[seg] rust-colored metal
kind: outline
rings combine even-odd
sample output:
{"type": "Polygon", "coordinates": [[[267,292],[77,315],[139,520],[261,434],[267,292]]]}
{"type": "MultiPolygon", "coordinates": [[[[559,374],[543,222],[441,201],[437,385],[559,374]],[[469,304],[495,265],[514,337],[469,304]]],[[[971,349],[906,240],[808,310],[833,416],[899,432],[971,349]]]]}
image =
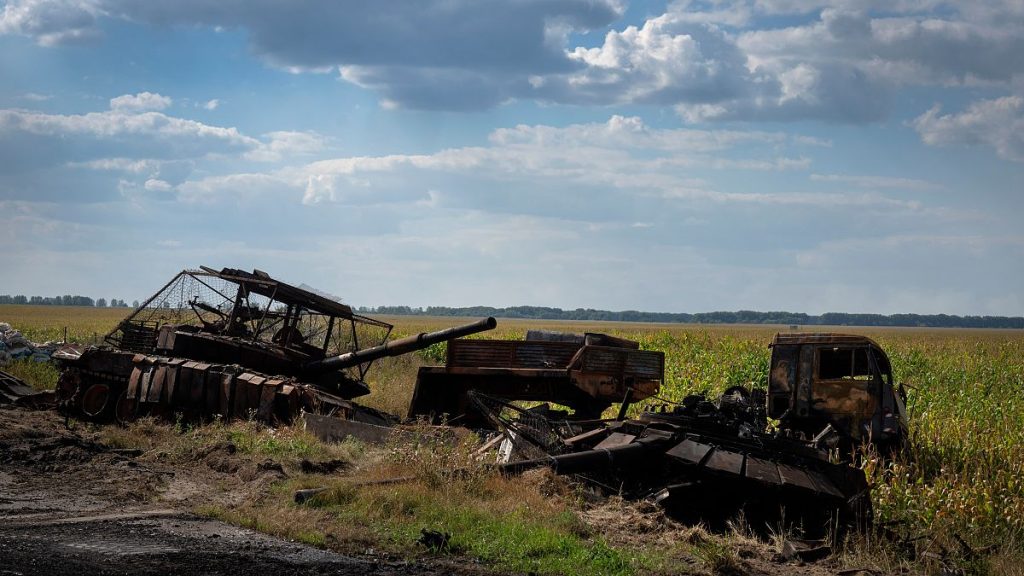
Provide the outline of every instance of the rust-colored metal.
{"type": "Polygon", "coordinates": [[[228,268],[217,270],[204,268],[182,271],[106,335],[102,347],[63,349],[53,356],[63,367],[57,391],[63,411],[95,420],[129,421],[141,414],[180,415],[188,419],[223,418],[252,418],[269,422],[289,422],[302,411],[346,417],[359,413],[376,423],[389,423],[395,418],[356,405],[352,399],[370,392],[364,378],[375,360],[421,349],[434,344],[496,327],[494,318],[388,342],[392,325],[354,312],[349,306],[315,290],[282,282],[259,270],[248,272],[228,268]]]}
{"type": "MultiPolygon", "coordinates": [[[[700,395],[687,396],[680,404],[651,406],[636,419],[611,421],[573,421],[545,408],[522,409],[508,402],[523,397],[562,404],[563,395],[531,387],[542,370],[526,373],[509,362],[490,371],[519,373],[520,377],[505,383],[513,391],[480,385],[462,394],[486,423],[502,431],[512,449],[503,452],[513,456],[501,468],[510,474],[543,465],[564,474],[579,474],[583,480],[611,493],[658,502],[682,518],[710,522],[725,521],[742,512],[748,522],[777,526],[784,522],[812,534],[822,534],[836,527],[868,524],[871,520],[869,489],[862,469],[848,464],[855,459],[855,446],[867,442],[886,452],[900,449],[906,437],[905,394],[893,380],[889,361],[881,347],[866,337],[837,334],[780,334],[774,338],[767,390],[732,387],[713,403],[700,395]],[[778,420],[770,430],[767,417],[778,420]]],[[[465,367],[466,360],[498,363],[498,358],[516,357],[483,348],[486,353],[453,350],[446,369],[428,369],[422,376],[447,375],[447,384],[458,383],[458,376],[468,370],[473,374],[487,370],[465,367]]],[[[590,380],[569,375],[574,388],[592,397],[612,397],[623,390],[579,385],[590,380]]],[[[547,357],[564,358],[569,352],[553,345],[547,357]]],[[[582,368],[613,365],[605,360],[595,364],[571,364],[582,368]]],[[[640,389],[639,396],[648,397],[656,392],[640,389]]],[[[573,357],[586,357],[585,345],[573,357]]]]}
{"type": "Polygon", "coordinates": [[[880,346],[868,337],[840,334],[795,334],[777,334],[771,345],[772,351],[770,377],[768,385],[767,415],[780,421],[782,426],[809,435],[816,434],[828,424],[837,431],[847,447],[863,442],[870,442],[885,450],[898,449],[906,439],[907,420],[904,390],[894,382],[890,360],[880,346]]]}
{"type": "Polygon", "coordinates": [[[436,422],[446,419],[470,425],[483,423],[481,415],[474,413],[468,392],[476,391],[508,400],[539,401],[553,402],[573,409],[577,419],[597,418],[614,403],[639,401],[656,394],[662,382],[664,370],[664,353],[640,350],[638,343],[601,334],[571,334],[530,331],[525,340],[454,340],[448,343],[447,364],[442,367],[425,367],[420,369],[409,413],[410,418],[426,417],[436,422]]]}

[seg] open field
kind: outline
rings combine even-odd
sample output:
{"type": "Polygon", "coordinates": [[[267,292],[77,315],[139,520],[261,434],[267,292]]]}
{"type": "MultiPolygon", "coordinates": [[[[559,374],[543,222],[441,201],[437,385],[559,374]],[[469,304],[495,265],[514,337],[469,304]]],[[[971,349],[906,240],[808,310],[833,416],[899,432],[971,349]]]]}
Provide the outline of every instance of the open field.
{"type": "MultiPolygon", "coordinates": [[[[1021,574],[1024,547],[1024,331],[989,330],[838,327],[834,329],[874,337],[889,354],[897,380],[910,386],[908,407],[911,415],[912,447],[908,460],[883,465],[870,457],[864,463],[873,488],[876,520],[892,532],[849,548],[837,563],[893,572],[903,568],[934,574],[952,566],[978,573],[1021,574]]],[[[641,545],[633,555],[623,551],[639,546],[587,524],[587,509],[568,490],[562,498],[541,498],[541,493],[564,489],[534,486],[476,477],[439,482],[437,472],[462,457],[456,453],[423,455],[401,462],[383,456],[361,473],[379,478],[406,464],[424,472],[419,482],[385,489],[358,489],[340,480],[313,511],[289,504],[290,487],[309,487],[310,479],[294,478],[276,485],[258,505],[222,506],[207,512],[250,526],[269,526],[276,532],[290,536],[288,514],[313,518],[320,531],[304,537],[320,544],[326,532],[374,540],[386,548],[396,549],[424,525],[458,532],[463,553],[507,569],[567,572],[554,558],[580,553],[601,559],[593,573],[678,572],[680,559],[715,553],[699,546],[669,547],[667,552],[641,545]],[[512,547],[517,541],[540,560],[519,563],[484,545],[490,539],[512,547]],[[517,503],[536,510],[538,519],[529,520],[517,503]]],[[[674,401],[694,392],[716,393],[733,384],[764,383],[767,375],[770,337],[787,326],[710,326],[499,320],[498,328],[477,338],[522,338],[527,328],[605,332],[640,341],[643,348],[662,350],[666,355],[666,380],[661,396],[674,401]]],[[[109,330],[127,311],[123,309],[0,306],[0,321],[9,322],[35,340],[54,339],[67,324],[70,338],[86,339],[109,330]]],[[[381,362],[370,375],[372,394],[362,401],[403,415],[419,365],[442,361],[445,347],[438,345],[422,352],[381,362]]],[[[382,317],[395,325],[395,337],[466,322],[463,318],[382,317]]],[[[715,558],[736,559],[728,549],[704,564],[695,560],[685,571],[714,571],[715,558]]]]}

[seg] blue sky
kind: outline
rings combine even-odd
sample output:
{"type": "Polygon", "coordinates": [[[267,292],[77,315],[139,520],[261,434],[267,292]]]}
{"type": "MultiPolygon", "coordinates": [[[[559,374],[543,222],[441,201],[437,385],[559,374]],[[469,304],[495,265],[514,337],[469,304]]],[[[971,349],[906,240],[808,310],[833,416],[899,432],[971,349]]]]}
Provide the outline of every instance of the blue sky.
{"type": "Polygon", "coordinates": [[[0,10],[0,293],[79,294],[130,300],[147,296],[179,269],[201,265],[263,269],[283,279],[317,286],[355,305],[537,305],[659,311],[764,310],[1024,315],[1024,4],[1017,0],[981,2],[768,0],[689,2],[589,0],[300,1],[7,0],[0,10]]]}

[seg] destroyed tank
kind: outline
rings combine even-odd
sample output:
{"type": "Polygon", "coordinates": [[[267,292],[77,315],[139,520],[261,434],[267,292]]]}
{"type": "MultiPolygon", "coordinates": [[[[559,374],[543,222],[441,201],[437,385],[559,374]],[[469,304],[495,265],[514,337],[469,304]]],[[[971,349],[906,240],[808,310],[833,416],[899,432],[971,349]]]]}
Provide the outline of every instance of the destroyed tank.
{"type": "Polygon", "coordinates": [[[354,312],[350,306],[310,287],[289,285],[261,271],[204,268],[182,271],[105,336],[102,345],[83,348],[65,347],[53,356],[62,366],[56,392],[59,408],[67,414],[92,420],[127,422],[142,414],[165,415],[193,420],[212,418],[254,418],[272,423],[289,422],[302,411],[363,420],[374,423],[390,423],[390,416],[355,404],[352,400],[370,392],[365,380],[370,367],[378,358],[403,354],[441,342],[494,328],[497,322],[492,318],[445,330],[388,341],[393,325],[354,312]]]}
{"type": "Polygon", "coordinates": [[[850,334],[778,334],[773,341],[767,388],[731,387],[715,400],[694,394],[674,403],[657,397],[664,373],[661,352],[640,351],[636,343],[600,335],[529,334],[526,341],[479,341],[451,343],[445,367],[422,367],[411,411],[501,431],[501,467],[508,474],[545,466],[561,474],[573,474],[604,492],[658,503],[678,517],[712,523],[730,520],[741,514],[753,525],[800,528],[807,534],[821,535],[835,528],[867,525],[871,520],[870,491],[863,472],[856,464],[858,450],[866,446],[885,455],[902,450],[907,437],[906,395],[894,380],[886,353],[871,339],[850,334]],[[626,419],[630,402],[649,399],[635,418],[626,419]],[[600,419],[616,398],[621,404],[616,418],[600,419]],[[528,409],[513,403],[518,400],[534,401],[528,409]],[[573,409],[572,413],[548,406],[548,402],[573,409]]]}

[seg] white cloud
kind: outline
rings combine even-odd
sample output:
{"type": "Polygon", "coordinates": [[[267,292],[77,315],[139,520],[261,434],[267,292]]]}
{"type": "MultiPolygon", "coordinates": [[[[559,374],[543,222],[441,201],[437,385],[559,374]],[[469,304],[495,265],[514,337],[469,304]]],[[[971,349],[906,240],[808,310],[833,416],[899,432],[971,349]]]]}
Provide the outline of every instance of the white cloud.
{"type": "Polygon", "coordinates": [[[54,96],[47,94],[43,94],[32,92],[28,92],[24,94],[23,93],[22,98],[34,102],[41,102],[51,100],[54,96]]]}
{"type": "Polygon", "coordinates": [[[102,12],[98,1],[88,0],[7,0],[0,15],[0,34],[19,34],[34,37],[40,45],[49,46],[97,38],[100,34],[95,21],[102,12]]]}
{"type": "Polygon", "coordinates": [[[172,104],[171,98],[147,91],[132,95],[128,94],[116,97],[110,100],[110,109],[115,111],[132,112],[150,110],[162,110],[168,107],[172,104]]]}
{"type": "Polygon", "coordinates": [[[336,200],[335,187],[336,176],[328,174],[312,174],[307,177],[307,182],[302,201],[305,204],[316,204],[324,201],[328,201],[332,202],[336,200]]]}
{"type": "MultiPolygon", "coordinates": [[[[169,116],[160,112],[142,111],[132,103],[134,97],[129,96],[127,100],[119,103],[111,111],[64,115],[14,109],[0,110],[0,134],[14,132],[25,132],[38,135],[66,137],[72,135],[83,135],[101,139],[111,139],[127,136],[151,137],[156,139],[219,142],[226,145],[246,149],[257,149],[262,144],[257,140],[243,135],[235,128],[218,127],[187,119],[169,116]]],[[[147,97],[142,101],[152,101],[147,97]]]]}
{"type": "Polygon", "coordinates": [[[158,192],[167,192],[172,190],[172,186],[167,182],[162,180],[156,179],[152,179],[145,180],[144,187],[147,191],[158,192]]]}
{"type": "Polygon", "coordinates": [[[92,170],[105,171],[119,171],[135,173],[149,173],[157,170],[161,163],[152,159],[136,159],[119,157],[121,158],[105,158],[83,162],[69,162],[68,166],[72,168],[84,168],[92,170]]]}
{"type": "Polygon", "coordinates": [[[311,132],[287,131],[277,131],[262,135],[262,141],[259,146],[245,155],[247,159],[264,162],[273,162],[292,157],[314,154],[325,149],[327,143],[325,138],[318,134],[311,132]]]}
{"type": "MultiPolygon", "coordinates": [[[[922,205],[876,194],[728,192],[711,189],[702,180],[691,175],[693,170],[735,170],[774,171],[807,169],[811,162],[807,157],[787,157],[779,151],[819,143],[779,132],[751,132],[649,128],[638,118],[614,116],[605,123],[571,125],[563,128],[539,125],[495,130],[490,137],[491,146],[450,149],[427,155],[400,155],[338,158],[311,163],[302,168],[283,170],[280,176],[304,188],[303,203],[338,203],[422,202],[429,187],[443,185],[453,199],[461,189],[537,187],[543,181],[543,189],[614,190],[624,194],[675,201],[734,204],[824,207],[856,206],[917,211],[922,205]]],[[[544,191],[532,192],[544,197],[544,191]]]]}
{"type": "Polygon", "coordinates": [[[912,121],[912,125],[920,135],[923,142],[935,146],[983,144],[992,147],[1001,158],[1024,163],[1024,96],[1009,96],[997,99],[976,101],[961,113],[940,115],[941,108],[937,105],[912,121]]]}
{"type": "Polygon", "coordinates": [[[873,188],[900,189],[916,191],[922,191],[938,189],[940,185],[926,180],[898,177],[894,177],[863,175],[833,174],[811,174],[809,177],[811,181],[850,184],[863,188],[873,188]]]}
{"type": "Polygon", "coordinates": [[[220,103],[220,99],[211,99],[203,104],[203,108],[210,111],[215,110],[219,107],[220,103]]]}
{"type": "Polygon", "coordinates": [[[252,173],[240,173],[217,176],[212,176],[197,180],[191,180],[178,185],[175,190],[178,200],[190,204],[210,204],[223,202],[237,207],[254,201],[265,202],[269,201],[278,206],[297,200],[300,196],[301,188],[294,183],[274,174],[252,173]]]}

